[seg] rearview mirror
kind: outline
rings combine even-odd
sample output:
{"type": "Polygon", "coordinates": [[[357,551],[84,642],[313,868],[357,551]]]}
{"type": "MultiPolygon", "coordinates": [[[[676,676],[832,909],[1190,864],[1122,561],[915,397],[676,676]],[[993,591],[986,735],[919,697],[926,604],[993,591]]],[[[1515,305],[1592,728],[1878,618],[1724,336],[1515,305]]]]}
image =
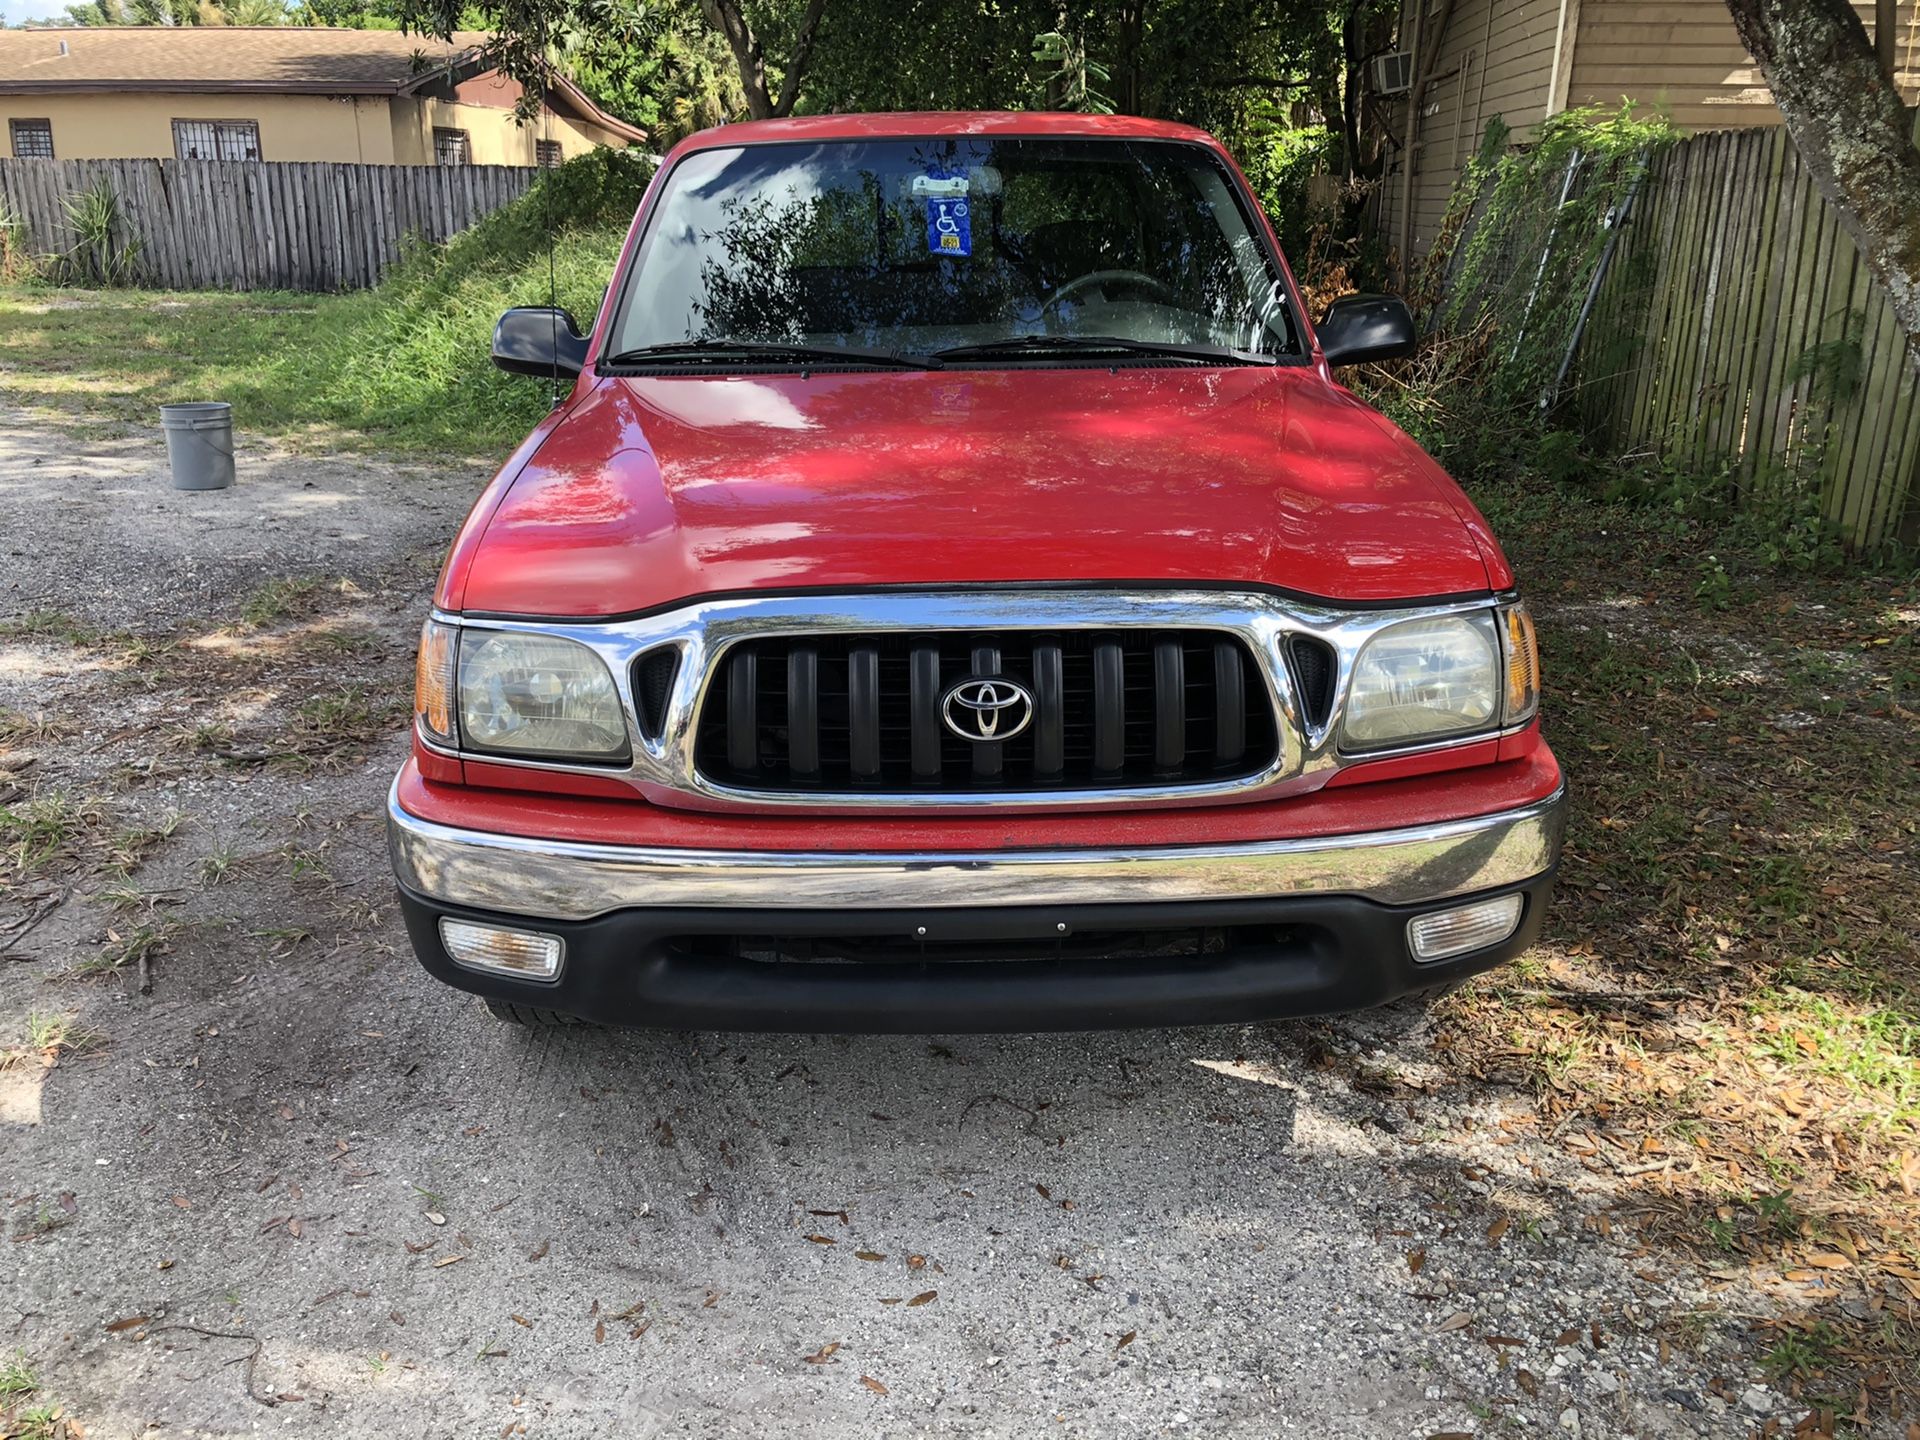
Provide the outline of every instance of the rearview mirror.
{"type": "Polygon", "coordinates": [[[554,378],[577,376],[587,363],[588,339],[580,334],[573,316],[565,309],[546,307],[521,307],[506,311],[497,324],[493,335],[491,355],[494,364],[506,373],[554,378]]]}
{"type": "Polygon", "coordinates": [[[1352,295],[1333,302],[1316,330],[1325,360],[1331,367],[1402,357],[1413,354],[1418,345],[1417,323],[1405,301],[1393,295],[1352,295]]]}

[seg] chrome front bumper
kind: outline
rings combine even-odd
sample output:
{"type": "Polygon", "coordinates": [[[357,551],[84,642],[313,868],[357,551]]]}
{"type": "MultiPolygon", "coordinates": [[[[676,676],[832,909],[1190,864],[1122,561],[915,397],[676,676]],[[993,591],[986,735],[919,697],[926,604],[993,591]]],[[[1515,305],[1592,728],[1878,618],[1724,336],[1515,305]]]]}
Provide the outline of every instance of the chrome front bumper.
{"type": "Polygon", "coordinates": [[[1464,820],[1323,838],[1139,849],[1012,850],[993,852],[800,852],[687,850],[557,842],[448,827],[413,816],[389,794],[389,844],[397,879],[415,897],[470,909],[562,921],[586,921],[621,910],[652,907],[770,910],[965,908],[1265,899],[1302,895],[1355,896],[1390,905],[1417,904],[1525,882],[1554,867],[1564,826],[1564,788],[1533,805],[1464,820]]]}

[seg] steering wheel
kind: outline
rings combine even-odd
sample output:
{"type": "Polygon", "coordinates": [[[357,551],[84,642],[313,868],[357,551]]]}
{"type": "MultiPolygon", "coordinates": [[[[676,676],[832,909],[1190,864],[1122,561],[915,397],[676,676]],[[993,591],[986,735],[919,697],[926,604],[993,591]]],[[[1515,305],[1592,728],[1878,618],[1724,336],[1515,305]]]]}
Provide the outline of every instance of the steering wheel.
{"type": "Polygon", "coordinates": [[[1109,269],[1090,272],[1064,282],[1042,303],[1041,310],[1045,313],[1074,298],[1088,288],[1122,285],[1149,290],[1163,300],[1176,303],[1179,295],[1170,284],[1151,274],[1131,269],[1109,269]]]}

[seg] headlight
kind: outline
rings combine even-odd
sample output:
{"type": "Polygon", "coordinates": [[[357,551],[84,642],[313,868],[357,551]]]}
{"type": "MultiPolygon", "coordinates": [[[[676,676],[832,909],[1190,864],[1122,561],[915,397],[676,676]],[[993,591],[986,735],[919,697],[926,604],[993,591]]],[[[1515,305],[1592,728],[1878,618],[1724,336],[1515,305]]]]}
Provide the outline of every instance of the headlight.
{"type": "Polygon", "coordinates": [[[597,655],[577,642],[543,634],[471,629],[460,632],[458,678],[460,736],[463,749],[521,754],[542,759],[611,762],[626,760],[630,754],[623,712],[609,672],[597,655]]]}
{"type": "Polygon", "coordinates": [[[1506,685],[1493,611],[1408,621],[1388,626],[1369,639],[1359,653],[1349,689],[1342,732],[1347,748],[1370,749],[1445,738],[1491,727],[1494,723],[1506,685]]]}

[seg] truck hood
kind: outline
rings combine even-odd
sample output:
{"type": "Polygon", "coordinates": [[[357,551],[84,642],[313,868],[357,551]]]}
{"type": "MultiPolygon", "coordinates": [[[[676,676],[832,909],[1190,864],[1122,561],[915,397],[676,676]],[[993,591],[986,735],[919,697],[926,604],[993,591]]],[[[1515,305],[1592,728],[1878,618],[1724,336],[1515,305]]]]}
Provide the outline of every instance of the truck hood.
{"type": "Polygon", "coordinates": [[[1042,582],[1185,582],[1256,585],[1334,601],[1377,602],[1485,592],[1512,579],[1482,519],[1449,478],[1404,434],[1310,367],[1119,368],[599,379],[580,396],[513,476],[482,497],[442,580],[441,605],[474,613],[581,619],[631,614],[699,595],[787,588],[1042,582]]]}

